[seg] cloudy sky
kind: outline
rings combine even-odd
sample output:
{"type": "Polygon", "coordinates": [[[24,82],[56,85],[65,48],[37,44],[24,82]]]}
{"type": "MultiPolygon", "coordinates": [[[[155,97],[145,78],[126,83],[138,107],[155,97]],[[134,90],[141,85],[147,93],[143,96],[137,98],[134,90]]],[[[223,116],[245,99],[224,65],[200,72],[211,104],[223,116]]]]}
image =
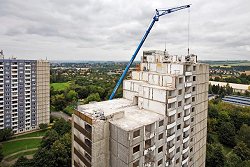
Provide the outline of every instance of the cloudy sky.
{"type": "MultiPolygon", "coordinates": [[[[169,8],[183,5],[191,3],[190,14],[190,47],[191,53],[197,54],[200,60],[226,60],[235,59],[250,60],[250,0],[211,0],[207,1],[195,0],[156,0],[152,1],[148,0],[27,0],[23,1],[19,0],[0,0],[0,49],[4,50],[6,57],[11,57],[35,59],[45,59],[46,57],[50,60],[129,60],[151,20],[156,8],[169,8]]],[[[154,27],[141,50],[157,49],[164,50],[166,42],[167,51],[171,54],[186,55],[188,44],[188,10],[183,10],[161,17],[154,27]]],[[[140,51],[138,58],[142,55],[140,51]]]]}

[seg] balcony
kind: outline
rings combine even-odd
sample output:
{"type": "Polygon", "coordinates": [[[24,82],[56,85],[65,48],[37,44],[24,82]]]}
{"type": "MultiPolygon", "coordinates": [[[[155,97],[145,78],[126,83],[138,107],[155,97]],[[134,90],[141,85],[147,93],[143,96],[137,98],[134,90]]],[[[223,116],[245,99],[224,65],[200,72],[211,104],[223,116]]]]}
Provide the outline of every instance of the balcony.
{"type": "Polygon", "coordinates": [[[172,103],[177,101],[177,97],[172,97],[174,98],[169,98],[168,101],[168,103],[172,103]]]}
{"type": "Polygon", "coordinates": [[[182,165],[183,165],[188,162],[188,156],[184,157],[183,156],[182,165]]]}
{"type": "Polygon", "coordinates": [[[170,129],[174,127],[175,125],[176,127],[176,121],[174,120],[170,122],[169,122],[167,126],[167,129],[170,129]]]}
{"type": "Polygon", "coordinates": [[[145,136],[143,136],[147,139],[151,139],[150,138],[154,137],[155,133],[154,135],[155,126],[154,125],[156,124],[148,124],[150,125],[146,125],[145,128],[145,136]]]}
{"type": "Polygon", "coordinates": [[[190,129],[190,125],[186,126],[188,127],[183,128],[183,132],[185,132],[189,130],[190,129]]]}
{"type": "Polygon", "coordinates": [[[172,110],[168,112],[168,116],[172,116],[172,115],[176,114],[176,109],[172,110]]]}
{"type": "Polygon", "coordinates": [[[183,139],[183,143],[186,143],[189,139],[189,135],[187,135],[185,136],[184,134],[183,139]]]}
{"type": "Polygon", "coordinates": [[[169,147],[168,152],[169,153],[170,153],[174,151],[175,149],[175,144],[170,144],[172,145],[168,145],[168,149],[169,147]]]}
{"type": "Polygon", "coordinates": [[[192,82],[185,82],[184,87],[191,87],[192,86],[192,82]]]}
{"type": "Polygon", "coordinates": [[[186,104],[188,105],[184,105],[184,110],[186,110],[191,108],[191,104],[186,104]]]}
{"type": "Polygon", "coordinates": [[[145,161],[144,166],[147,167],[152,167],[154,164],[155,160],[155,156],[151,153],[150,153],[146,155],[145,156],[145,161]]]}
{"type": "Polygon", "coordinates": [[[186,116],[184,116],[184,121],[185,121],[189,120],[191,116],[190,115],[190,114],[186,116]]]}
{"type": "Polygon", "coordinates": [[[191,97],[193,95],[190,93],[186,94],[185,94],[184,98],[186,99],[191,97]]]}
{"type": "MultiPolygon", "coordinates": [[[[144,151],[144,155],[145,155],[155,150],[156,146],[155,148],[155,145],[151,146],[150,146],[146,149],[144,151]]],[[[144,147],[146,148],[146,146],[144,147]]]]}
{"type": "Polygon", "coordinates": [[[187,148],[183,148],[182,154],[184,154],[189,150],[189,146],[185,147],[187,148]]]}
{"type": "Polygon", "coordinates": [[[171,133],[168,133],[167,138],[167,142],[172,141],[175,137],[175,132],[171,133]]]}
{"type": "Polygon", "coordinates": [[[185,76],[191,76],[192,74],[192,72],[190,71],[186,71],[185,74],[185,76]]]}
{"type": "Polygon", "coordinates": [[[173,165],[174,161],[174,153],[173,152],[166,155],[166,167],[173,165]]]}

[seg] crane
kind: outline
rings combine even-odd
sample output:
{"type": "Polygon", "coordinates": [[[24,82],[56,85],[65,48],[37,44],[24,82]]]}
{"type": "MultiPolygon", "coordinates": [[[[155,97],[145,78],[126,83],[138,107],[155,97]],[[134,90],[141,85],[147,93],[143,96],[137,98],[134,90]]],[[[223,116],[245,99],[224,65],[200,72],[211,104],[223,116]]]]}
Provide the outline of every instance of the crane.
{"type": "Polygon", "coordinates": [[[116,92],[119,87],[120,86],[128,71],[133,62],[141,48],[146,39],[150,32],[150,31],[154,25],[156,21],[159,21],[159,17],[163,16],[164,15],[168,14],[184,9],[188,8],[192,5],[190,4],[188,5],[186,5],[173,8],[167,9],[156,9],[156,12],[152,20],[152,21],[149,26],[140,42],[132,57],[126,67],[123,73],[117,83],[114,89],[113,90],[112,94],[110,95],[109,100],[112,100],[115,95],[116,92]]]}

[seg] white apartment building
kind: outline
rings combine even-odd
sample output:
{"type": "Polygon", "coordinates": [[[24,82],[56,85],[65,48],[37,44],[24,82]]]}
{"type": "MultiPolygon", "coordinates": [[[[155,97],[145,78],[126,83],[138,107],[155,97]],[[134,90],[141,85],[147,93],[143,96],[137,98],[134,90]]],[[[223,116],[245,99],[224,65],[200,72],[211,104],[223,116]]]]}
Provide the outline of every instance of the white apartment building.
{"type": "Polygon", "coordinates": [[[7,128],[11,128],[15,134],[20,133],[32,130],[38,128],[40,123],[49,123],[50,119],[49,104],[49,97],[50,93],[49,82],[50,75],[49,68],[49,62],[40,60],[28,60],[6,59],[0,59],[0,129],[7,128]]]}
{"type": "Polygon", "coordinates": [[[72,118],[72,163],[74,167],[204,167],[206,154],[207,119],[208,95],[209,65],[197,63],[197,56],[193,55],[180,57],[176,56],[172,56],[165,52],[152,50],[154,51],[144,51],[140,65],[140,70],[132,71],[132,79],[123,81],[123,98],[100,102],[97,102],[85,105],[79,105],[72,118]]]}

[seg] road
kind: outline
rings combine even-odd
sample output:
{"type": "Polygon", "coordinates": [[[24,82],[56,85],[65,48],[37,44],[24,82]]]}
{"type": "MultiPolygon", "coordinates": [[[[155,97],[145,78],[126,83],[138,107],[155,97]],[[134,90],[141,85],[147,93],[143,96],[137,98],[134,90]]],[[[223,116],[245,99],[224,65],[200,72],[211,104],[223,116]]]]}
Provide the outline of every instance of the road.
{"type": "Polygon", "coordinates": [[[64,113],[60,111],[61,112],[51,112],[51,116],[57,117],[58,118],[62,118],[66,120],[67,122],[70,118],[71,120],[71,117],[64,113]]]}

